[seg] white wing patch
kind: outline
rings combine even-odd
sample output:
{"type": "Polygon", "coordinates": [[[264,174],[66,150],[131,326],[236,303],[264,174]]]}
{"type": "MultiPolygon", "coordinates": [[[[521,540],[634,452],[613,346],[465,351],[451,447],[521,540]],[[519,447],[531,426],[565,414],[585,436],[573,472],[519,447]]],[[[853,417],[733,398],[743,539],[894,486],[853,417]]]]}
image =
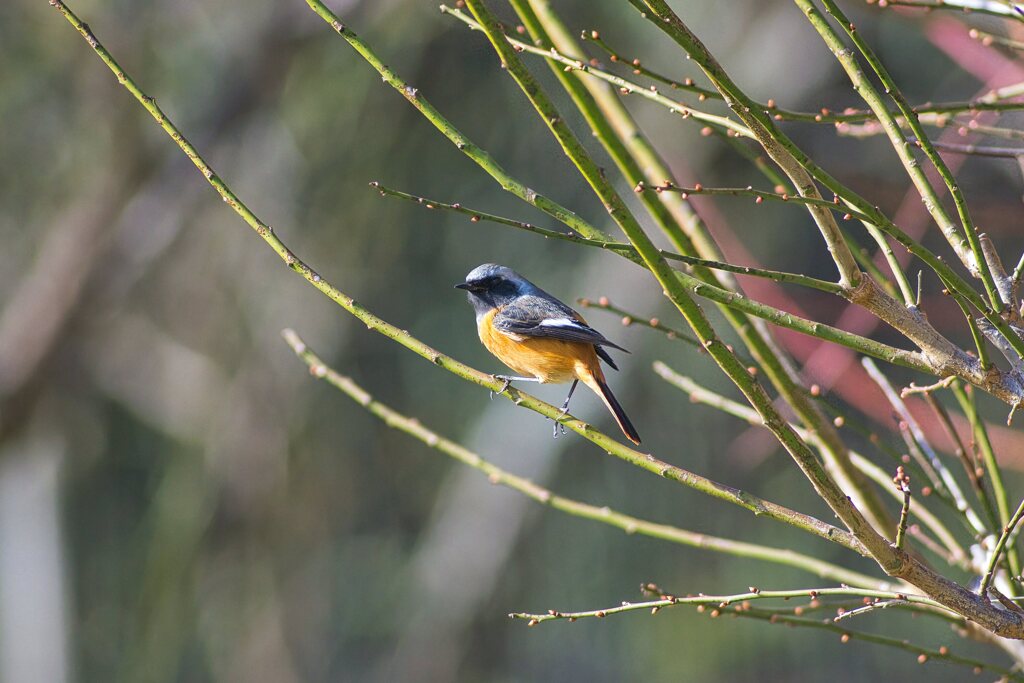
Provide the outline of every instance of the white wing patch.
{"type": "Polygon", "coordinates": [[[590,329],[582,325],[577,321],[566,318],[549,318],[542,320],[539,324],[539,326],[548,327],[557,327],[581,330],[588,330],[590,329]]]}

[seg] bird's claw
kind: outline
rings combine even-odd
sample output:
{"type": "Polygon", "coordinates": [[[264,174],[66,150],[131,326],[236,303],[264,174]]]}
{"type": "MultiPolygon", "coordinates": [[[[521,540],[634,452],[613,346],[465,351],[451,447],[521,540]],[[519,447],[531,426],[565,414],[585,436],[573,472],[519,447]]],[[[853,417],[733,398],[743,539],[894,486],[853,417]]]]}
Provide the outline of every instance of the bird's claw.
{"type": "Polygon", "coordinates": [[[554,420],[553,431],[553,438],[558,438],[560,434],[563,435],[567,434],[566,430],[565,425],[559,421],[567,415],[567,411],[563,410],[554,420]]]}
{"type": "Polygon", "coordinates": [[[503,384],[500,390],[496,391],[489,391],[491,401],[496,394],[500,395],[508,389],[511,384],[511,378],[498,375],[494,375],[495,379],[499,379],[503,380],[503,384]]]}

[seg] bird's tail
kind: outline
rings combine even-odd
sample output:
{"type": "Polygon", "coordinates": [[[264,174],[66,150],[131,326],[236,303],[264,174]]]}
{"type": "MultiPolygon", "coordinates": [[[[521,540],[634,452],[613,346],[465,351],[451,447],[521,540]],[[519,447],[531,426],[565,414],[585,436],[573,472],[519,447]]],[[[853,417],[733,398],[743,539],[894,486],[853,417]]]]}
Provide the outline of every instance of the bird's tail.
{"type": "Polygon", "coordinates": [[[592,382],[586,382],[600,397],[614,417],[619,427],[625,436],[633,443],[637,445],[641,443],[640,437],[624,410],[601,375],[596,375],[592,377],[592,382]]]}

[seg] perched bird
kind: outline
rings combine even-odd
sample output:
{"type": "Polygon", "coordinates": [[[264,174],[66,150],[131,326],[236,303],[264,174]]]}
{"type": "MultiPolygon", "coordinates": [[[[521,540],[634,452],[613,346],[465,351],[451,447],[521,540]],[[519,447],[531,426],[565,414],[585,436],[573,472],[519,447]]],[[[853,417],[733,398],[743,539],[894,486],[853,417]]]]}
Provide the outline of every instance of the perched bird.
{"type": "Polygon", "coordinates": [[[492,264],[483,264],[472,270],[456,288],[465,290],[475,310],[479,337],[486,348],[507,366],[523,376],[494,375],[505,382],[505,390],[511,381],[530,381],[544,383],[559,383],[572,382],[568,396],[562,406],[562,415],[567,412],[570,399],[578,383],[582,381],[599,396],[612,414],[623,433],[634,444],[641,444],[639,435],[607,384],[598,359],[604,360],[613,369],[619,369],[603,347],[610,347],[628,352],[589,326],[580,314],[508,267],[492,264]]]}

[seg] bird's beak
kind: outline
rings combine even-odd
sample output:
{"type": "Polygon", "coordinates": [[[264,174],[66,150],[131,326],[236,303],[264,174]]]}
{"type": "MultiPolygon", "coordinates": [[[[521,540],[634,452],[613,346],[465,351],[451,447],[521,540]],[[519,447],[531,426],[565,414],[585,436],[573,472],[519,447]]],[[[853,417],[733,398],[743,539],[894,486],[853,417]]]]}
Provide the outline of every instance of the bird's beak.
{"type": "Polygon", "coordinates": [[[457,289],[467,290],[467,291],[471,290],[471,285],[468,283],[460,283],[453,286],[457,289]]]}

